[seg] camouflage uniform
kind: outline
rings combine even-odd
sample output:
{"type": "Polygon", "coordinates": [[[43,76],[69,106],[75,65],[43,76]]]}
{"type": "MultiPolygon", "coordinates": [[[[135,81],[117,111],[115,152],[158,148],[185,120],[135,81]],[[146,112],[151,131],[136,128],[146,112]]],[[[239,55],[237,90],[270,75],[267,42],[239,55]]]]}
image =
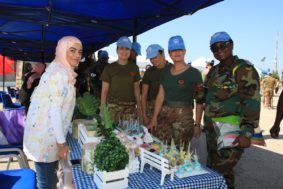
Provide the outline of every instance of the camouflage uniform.
{"type": "Polygon", "coordinates": [[[152,115],[154,111],[154,105],[155,99],[157,95],[159,89],[160,81],[159,83],[161,73],[163,69],[172,64],[166,62],[164,68],[161,68],[161,69],[154,66],[151,67],[147,70],[146,71],[143,78],[142,84],[148,85],[149,89],[148,88],[147,102],[146,113],[148,117],[152,116],[152,115]]]}
{"type": "Polygon", "coordinates": [[[165,141],[165,140],[170,141],[172,137],[178,147],[181,142],[184,143],[185,147],[186,148],[193,135],[194,127],[193,112],[192,105],[195,99],[197,103],[202,104],[203,100],[204,92],[202,79],[201,74],[196,68],[190,67],[185,71],[178,75],[172,75],[170,71],[172,65],[170,65],[165,68],[161,74],[160,84],[163,86],[165,94],[164,100],[164,104],[161,110],[157,121],[158,125],[154,133],[159,139],[165,141]]]}
{"type": "Polygon", "coordinates": [[[123,119],[126,117],[132,116],[133,119],[137,117],[136,103],[137,104],[134,92],[134,83],[140,81],[140,76],[138,66],[129,62],[125,65],[120,65],[117,61],[105,67],[101,76],[101,80],[110,84],[109,92],[107,100],[108,100],[108,105],[110,114],[113,120],[113,123],[116,124],[119,122],[119,119],[123,119]]]}
{"type": "Polygon", "coordinates": [[[122,120],[127,119],[125,118],[130,117],[133,119],[137,119],[137,115],[136,102],[118,102],[120,101],[113,102],[113,101],[108,103],[109,111],[114,124],[117,125],[119,121],[119,119],[122,120]]]}
{"type": "Polygon", "coordinates": [[[90,76],[92,87],[92,94],[93,92],[98,101],[100,101],[100,98],[102,86],[102,80],[101,82],[100,78],[104,69],[107,65],[110,65],[107,63],[103,64],[105,63],[96,62],[90,69],[90,76]]]}
{"type": "Polygon", "coordinates": [[[147,116],[150,117],[152,116],[154,112],[154,108],[155,100],[150,100],[152,101],[147,101],[147,105],[146,112],[147,116]]]}
{"type": "Polygon", "coordinates": [[[185,144],[185,149],[187,149],[187,146],[190,140],[192,139],[194,126],[193,113],[192,109],[190,106],[186,107],[177,107],[163,106],[159,115],[158,122],[158,126],[156,129],[153,133],[156,137],[163,141],[165,141],[170,142],[172,137],[173,138],[177,146],[178,146],[181,142],[185,144]]]}
{"type": "Polygon", "coordinates": [[[274,91],[277,84],[277,83],[276,79],[270,76],[267,76],[267,77],[263,79],[262,84],[264,95],[264,106],[268,108],[272,108],[273,104],[272,105],[273,99],[274,91]]]}
{"type": "Polygon", "coordinates": [[[260,111],[259,77],[254,67],[246,62],[245,60],[240,59],[236,56],[234,56],[234,60],[224,66],[220,63],[212,68],[207,76],[205,83],[205,113],[204,118],[205,126],[205,130],[207,138],[208,158],[208,166],[217,171],[224,176],[229,187],[234,189],[234,177],[233,168],[237,163],[241,157],[244,149],[236,148],[223,148],[219,150],[217,148],[217,138],[215,130],[213,127],[213,123],[212,118],[219,118],[233,115],[240,116],[240,125],[241,133],[247,136],[254,133],[254,128],[258,127],[260,111]]]}

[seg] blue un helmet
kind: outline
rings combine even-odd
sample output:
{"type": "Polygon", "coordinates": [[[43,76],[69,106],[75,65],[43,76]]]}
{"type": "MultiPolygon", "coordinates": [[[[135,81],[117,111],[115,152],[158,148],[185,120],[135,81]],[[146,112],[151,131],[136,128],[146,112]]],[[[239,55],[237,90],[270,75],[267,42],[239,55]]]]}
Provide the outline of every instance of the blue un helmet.
{"type": "Polygon", "coordinates": [[[132,43],[128,37],[127,36],[123,36],[119,38],[116,44],[117,44],[117,47],[124,47],[130,49],[131,49],[132,45],[132,43]]]}
{"type": "Polygon", "coordinates": [[[226,32],[222,31],[223,32],[217,32],[214,34],[212,36],[210,40],[210,45],[211,47],[214,43],[221,42],[226,42],[232,40],[231,38],[226,32]]]}
{"type": "Polygon", "coordinates": [[[186,50],[184,42],[181,36],[177,35],[178,36],[174,36],[169,39],[168,46],[168,51],[179,50],[186,50]]]}
{"type": "Polygon", "coordinates": [[[146,50],[146,58],[149,59],[154,58],[158,55],[159,51],[164,51],[164,50],[160,45],[156,44],[151,44],[146,50]]]}
{"type": "Polygon", "coordinates": [[[141,45],[137,42],[132,42],[132,46],[131,47],[135,52],[137,55],[141,55],[141,45]]]}
{"type": "Polygon", "coordinates": [[[104,50],[102,50],[98,56],[100,58],[109,58],[108,52],[104,50]]]}

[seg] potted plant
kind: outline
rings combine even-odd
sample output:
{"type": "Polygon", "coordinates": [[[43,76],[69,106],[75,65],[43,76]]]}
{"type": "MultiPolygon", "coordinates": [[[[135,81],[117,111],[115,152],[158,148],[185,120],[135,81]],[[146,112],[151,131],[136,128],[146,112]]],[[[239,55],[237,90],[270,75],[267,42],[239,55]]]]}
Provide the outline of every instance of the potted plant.
{"type": "Polygon", "coordinates": [[[102,136],[101,142],[97,145],[94,154],[94,179],[99,188],[111,188],[115,187],[116,189],[120,188],[124,188],[128,186],[128,177],[129,171],[126,167],[129,161],[129,156],[127,151],[125,147],[115,135],[114,130],[113,124],[111,120],[109,111],[107,106],[102,107],[101,118],[97,117],[97,132],[99,136],[102,136]]]}
{"type": "Polygon", "coordinates": [[[97,121],[96,120],[97,115],[98,103],[95,97],[89,93],[87,92],[86,92],[82,95],[84,96],[79,96],[76,100],[76,107],[75,109],[77,110],[75,116],[78,116],[84,119],[79,119],[73,120],[73,127],[72,131],[73,135],[74,138],[78,138],[78,126],[81,122],[84,126],[85,132],[86,132],[88,136],[94,136],[96,132],[97,121]]]}
{"type": "Polygon", "coordinates": [[[76,102],[76,106],[79,112],[79,113],[83,114],[86,118],[92,120],[97,114],[98,107],[98,103],[94,95],[92,95],[88,92],[86,92],[81,96],[77,97],[76,102]]]}

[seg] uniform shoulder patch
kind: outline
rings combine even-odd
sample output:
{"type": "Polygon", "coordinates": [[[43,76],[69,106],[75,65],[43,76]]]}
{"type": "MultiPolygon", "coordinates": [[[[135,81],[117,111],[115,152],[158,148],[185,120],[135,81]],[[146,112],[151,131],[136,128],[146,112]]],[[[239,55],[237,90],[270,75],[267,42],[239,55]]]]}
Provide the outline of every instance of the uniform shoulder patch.
{"type": "Polygon", "coordinates": [[[255,65],[248,60],[243,60],[247,63],[246,64],[253,66],[255,65]]]}

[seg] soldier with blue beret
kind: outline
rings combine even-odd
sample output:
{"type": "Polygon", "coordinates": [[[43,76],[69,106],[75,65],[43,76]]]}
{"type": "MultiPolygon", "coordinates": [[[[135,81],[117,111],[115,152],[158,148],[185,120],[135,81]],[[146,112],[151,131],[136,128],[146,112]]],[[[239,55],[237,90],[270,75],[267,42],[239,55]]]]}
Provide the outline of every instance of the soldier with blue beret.
{"type": "Polygon", "coordinates": [[[255,68],[247,61],[239,58],[233,55],[233,51],[234,43],[230,36],[225,32],[218,32],[211,36],[210,44],[210,48],[215,58],[221,62],[212,68],[208,74],[204,83],[205,91],[205,107],[204,116],[205,130],[207,138],[208,156],[208,166],[215,170],[224,176],[227,184],[229,188],[234,188],[234,176],[233,169],[234,167],[240,159],[244,149],[249,147],[251,144],[251,138],[254,133],[254,129],[258,127],[260,114],[260,87],[259,76],[255,68]]]}
{"type": "Polygon", "coordinates": [[[185,63],[186,48],[182,37],[178,35],[170,38],[168,44],[169,54],[174,63],[165,67],[160,76],[160,82],[158,94],[155,100],[154,111],[149,127],[155,136],[164,141],[173,138],[177,145],[177,147],[181,147],[177,144],[184,144],[185,150],[193,136],[199,137],[201,133],[200,125],[203,111],[203,103],[202,101],[204,93],[202,77],[200,72],[195,68],[185,63]],[[194,100],[196,101],[195,115],[195,119],[194,121],[193,106],[194,100]]]}

